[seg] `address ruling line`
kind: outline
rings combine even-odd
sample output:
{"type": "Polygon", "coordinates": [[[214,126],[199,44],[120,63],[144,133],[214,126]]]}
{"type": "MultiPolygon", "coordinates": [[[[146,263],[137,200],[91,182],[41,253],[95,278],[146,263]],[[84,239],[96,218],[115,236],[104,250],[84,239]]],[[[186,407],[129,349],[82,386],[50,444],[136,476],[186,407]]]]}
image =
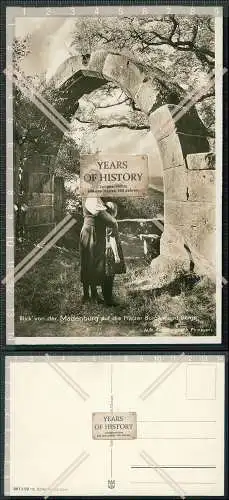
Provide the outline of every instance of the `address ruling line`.
{"type": "Polygon", "coordinates": [[[143,450],[140,454],[140,455],[143,459],[148,465],[152,465],[154,466],[154,470],[161,476],[164,481],[164,483],[166,483],[183,499],[185,499],[185,491],[181,487],[168,473],[161,469],[160,465],[156,463],[156,462],[148,453],[143,450]]]}

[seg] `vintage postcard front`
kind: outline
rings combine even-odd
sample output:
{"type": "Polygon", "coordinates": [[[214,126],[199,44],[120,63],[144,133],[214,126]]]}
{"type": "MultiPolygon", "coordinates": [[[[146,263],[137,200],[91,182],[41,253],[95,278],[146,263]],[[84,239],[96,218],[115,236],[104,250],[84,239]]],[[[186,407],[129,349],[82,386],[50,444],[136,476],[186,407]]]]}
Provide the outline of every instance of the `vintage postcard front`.
{"type": "Polygon", "coordinates": [[[81,356],[54,356],[6,357],[6,423],[5,446],[5,495],[22,496],[83,496],[120,495],[189,497],[224,496],[224,404],[225,390],[224,377],[225,361],[223,356],[182,355],[169,356],[81,356]]]}
{"type": "Polygon", "coordinates": [[[7,342],[16,344],[57,343],[94,344],[221,343],[221,296],[224,279],[221,273],[222,127],[223,37],[222,8],[195,6],[133,6],[120,8],[116,6],[60,7],[7,7],[7,65],[6,69],[7,97],[7,267],[5,280],[7,300],[7,342]]]}

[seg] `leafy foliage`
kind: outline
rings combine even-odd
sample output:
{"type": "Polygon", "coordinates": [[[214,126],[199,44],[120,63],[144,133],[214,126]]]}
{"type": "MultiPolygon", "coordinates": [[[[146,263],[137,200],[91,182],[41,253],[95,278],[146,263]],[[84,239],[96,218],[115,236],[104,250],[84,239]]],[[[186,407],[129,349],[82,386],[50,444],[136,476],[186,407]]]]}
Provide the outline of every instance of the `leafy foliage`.
{"type": "MultiPolygon", "coordinates": [[[[104,49],[125,54],[132,58],[134,53],[134,60],[148,67],[153,72],[159,72],[168,79],[177,83],[187,91],[191,92],[209,79],[209,74],[214,68],[214,18],[207,16],[197,16],[193,15],[187,16],[165,15],[164,16],[121,18],[82,18],[77,20],[72,49],[73,53],[85,53],[89,54],[96,49],[104,49]]],[[[211,136],[214,131],[214,86],[200,97],[197,106],[205,125],[209,130],[211,136]]]]}

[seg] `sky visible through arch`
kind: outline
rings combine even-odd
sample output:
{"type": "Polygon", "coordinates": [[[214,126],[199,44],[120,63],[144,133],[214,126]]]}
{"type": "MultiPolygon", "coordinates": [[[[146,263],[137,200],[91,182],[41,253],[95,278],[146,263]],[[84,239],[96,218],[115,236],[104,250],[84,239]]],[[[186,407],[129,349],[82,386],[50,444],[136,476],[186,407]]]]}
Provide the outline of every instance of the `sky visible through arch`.
{"type": "MultiPolygon", "coordinates": [[[[87,96],[83,96],[79,101],[80,106],[75,116],[85,117],[88,121],[88,115],[92,121],[92,125],[79,123],[76,118],[72,118],[72,131],[70,135],[74,138],[79,146],[80,152],[92,153],[96,151],[111,153],[147,154],[149,163],[149,183],[157,190],[163,192],[162,165],[157,143],[150,130],[133,130],[119,126],[119,122],[134,123],[135,117],[131,112],[130,107],[125,103],[111,107],[116,102],[124,101],[125,95],[121,89],[117,89],[110,95],[103,95],[100,89],[87,96]],[[93,122],[99,121],[105,124],[117,123],[117,127],[105,128],[96,131],[93,122]]],[[[48,82],[62,62],[71,56],[69,49],[71,44],[76,23],[76,18],[38,18],[21,18],[15,19],[15,34],[16,38],[30,37],[31,52],[22,60],[21,67],[24,74],[28,76],[44,76],[48,82]]],[[[143,124],[147,122],[142,113],[143,124]]]]}

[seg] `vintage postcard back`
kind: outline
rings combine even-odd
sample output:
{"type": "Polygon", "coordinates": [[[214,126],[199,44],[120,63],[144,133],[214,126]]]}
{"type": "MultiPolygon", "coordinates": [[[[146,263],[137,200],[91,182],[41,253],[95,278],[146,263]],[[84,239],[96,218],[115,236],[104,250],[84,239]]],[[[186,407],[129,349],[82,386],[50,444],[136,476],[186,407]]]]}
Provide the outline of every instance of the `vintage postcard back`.
{"type": "Polygon", "coordinates": [[[183,498],[187,496],[220,496],[224,494],[224,356],[215,356],[183,355],[169,356],[101,356],[97,357],[55,356],[6,357],[6,432],[5,495],[59,496],[68,495],[122,495],[177,496],[183,498]]]}

